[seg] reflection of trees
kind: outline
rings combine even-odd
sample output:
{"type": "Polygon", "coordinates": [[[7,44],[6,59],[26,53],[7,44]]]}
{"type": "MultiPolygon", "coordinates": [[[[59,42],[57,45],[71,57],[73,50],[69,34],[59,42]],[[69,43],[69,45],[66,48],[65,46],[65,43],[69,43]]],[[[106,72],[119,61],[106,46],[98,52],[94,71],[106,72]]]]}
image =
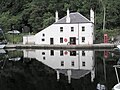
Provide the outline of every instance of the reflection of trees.
{"type": "MultiPolygon", "coordinates": [[[[22,89],[27,90],[35,90],[33,89],[38,90],[69,90],[71,89],[66,89],[70,87],[66,87],[64,83],[66,82],[61,82],[64,84],[58,84],[56,79],[56,75],[54,70],[46,66],[40,62],[34,59],[30,59],[26,58],[27,59],[21,59],[22,60],[16,62],[14,61],[9,61],[8,59],[4,68],[0,70],[0,81],[1,79],[0,87],[1,85],[0,90],[24,90],[22,89]],[[24,60],[24,62],[22,61],[24,60]]],[[[0,64],[2,63],[1,61],[0,64]]]]}

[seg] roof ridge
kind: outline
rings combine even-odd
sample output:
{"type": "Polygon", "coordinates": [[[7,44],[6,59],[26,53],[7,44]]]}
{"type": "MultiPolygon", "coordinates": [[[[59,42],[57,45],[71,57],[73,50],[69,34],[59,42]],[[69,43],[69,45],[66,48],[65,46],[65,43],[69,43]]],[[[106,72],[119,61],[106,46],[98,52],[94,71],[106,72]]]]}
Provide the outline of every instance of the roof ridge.
{"type": "MultiPolygon", "coordinates": [[[[70,15],[70,17],[72,21],[69,23],[90,23],[91,21],[84,16],[78,12],[71,12],[70,15]],[[73,21],[73,19],[74,19],[74,20],[73,21]]],[[[66,23],[66,16],[64,16],[64,17],[60,19],[56,22],[54,23],[57,24],[66,23]]]]}

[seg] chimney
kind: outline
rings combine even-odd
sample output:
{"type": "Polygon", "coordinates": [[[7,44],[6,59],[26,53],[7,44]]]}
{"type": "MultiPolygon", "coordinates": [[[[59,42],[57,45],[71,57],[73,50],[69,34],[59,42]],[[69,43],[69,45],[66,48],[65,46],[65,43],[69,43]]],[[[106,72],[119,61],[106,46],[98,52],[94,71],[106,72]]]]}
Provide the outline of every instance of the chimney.
{"type": "Polygon", "coordinates": [[[91,8],[90,11],[90,21],[94,23],[94,12],[91,8]]]}
{"type": "Polygon", "coordinates": [[[59,21],[58,20],[58,11],[56,11],[55,16],[55,22],[59,21]]]}
{"type": "Polygon", "coordinates": [[[67,9],[67,12],[66,23],[70,23],[70,16],[69,9],[67,9]]]}

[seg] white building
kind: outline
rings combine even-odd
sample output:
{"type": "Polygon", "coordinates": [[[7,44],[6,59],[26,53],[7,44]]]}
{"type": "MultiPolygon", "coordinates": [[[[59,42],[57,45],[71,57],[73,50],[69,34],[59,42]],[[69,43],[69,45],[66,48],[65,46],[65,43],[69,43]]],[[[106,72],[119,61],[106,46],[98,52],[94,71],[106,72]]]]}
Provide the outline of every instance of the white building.
{"type": "Polygon", "coordinates": [[[56,22],[51,25],[43,30],[37,33],[36,35],[32,36],[24,36],[23,39],[23,44],[27,44],[31,43],[36,44],[47,44],[52,45],[50,44],[57,45],[65,45],[72,44],[76,45],[81,44],[93,44],[94,36],[94,12],[91,8],[90,13],[90,20],[85,17],[79,13],[77,12],[71,13],[70,14],[68,9],[67,11],[67,15],[61,19],[58,20],[58,13],[56,10],[56,16],[55,20],[56,22]]]}
{"type": "Polygon", "coordinates": [[[76,51],[72,50],[74,51],[58,50],[26,50],[22,51],[24,52],[24,58],[34,58],[46,65],[56,70],[57,74],[57,78],[58,80],[60,79],[60,75],[58,74],[62,73],[69,77],[68,78],[69,83],[71,82],[71,78],[79,79],[80,78],[90,73],[91,73],[91,81],[93,81],[95,76],[94,61],[94,52],[92,51],[76,51]]]}

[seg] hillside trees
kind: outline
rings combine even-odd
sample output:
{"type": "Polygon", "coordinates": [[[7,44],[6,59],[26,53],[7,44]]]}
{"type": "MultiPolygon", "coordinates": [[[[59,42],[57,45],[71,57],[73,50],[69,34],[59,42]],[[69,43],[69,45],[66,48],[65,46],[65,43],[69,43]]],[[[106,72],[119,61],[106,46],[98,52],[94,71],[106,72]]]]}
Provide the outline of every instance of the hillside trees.
{"type": "MultiPolygon", "coordinates": [[[[10,25],[13,24],[14,24],[15,28],[21,31],[21,28],[26,25],[30,27],[32,27],[32,32],[37,32],[42,30],[46,27],[52,24],[55,20],[54,21],[55,15],[55,11],[58,10],[59,14],[59,18],[61,18],[66,15],[66,9],[69,8],[70,10],[70,12],[74,12],[78,11],[89,19],[89,12],[90,8],[93,8],[95,12],[96,20],[96,29],[102,29],[103,19],[103,7],[101,1],[101,0],[0,0],[0,24],[3,28],[3,29],[7,31],[10,30],[10,25]]],[[[120,0],[102,0],[105,6],[106,10],[106,24],[105,28],[108,29],[120,28],[120,0]]]]}

